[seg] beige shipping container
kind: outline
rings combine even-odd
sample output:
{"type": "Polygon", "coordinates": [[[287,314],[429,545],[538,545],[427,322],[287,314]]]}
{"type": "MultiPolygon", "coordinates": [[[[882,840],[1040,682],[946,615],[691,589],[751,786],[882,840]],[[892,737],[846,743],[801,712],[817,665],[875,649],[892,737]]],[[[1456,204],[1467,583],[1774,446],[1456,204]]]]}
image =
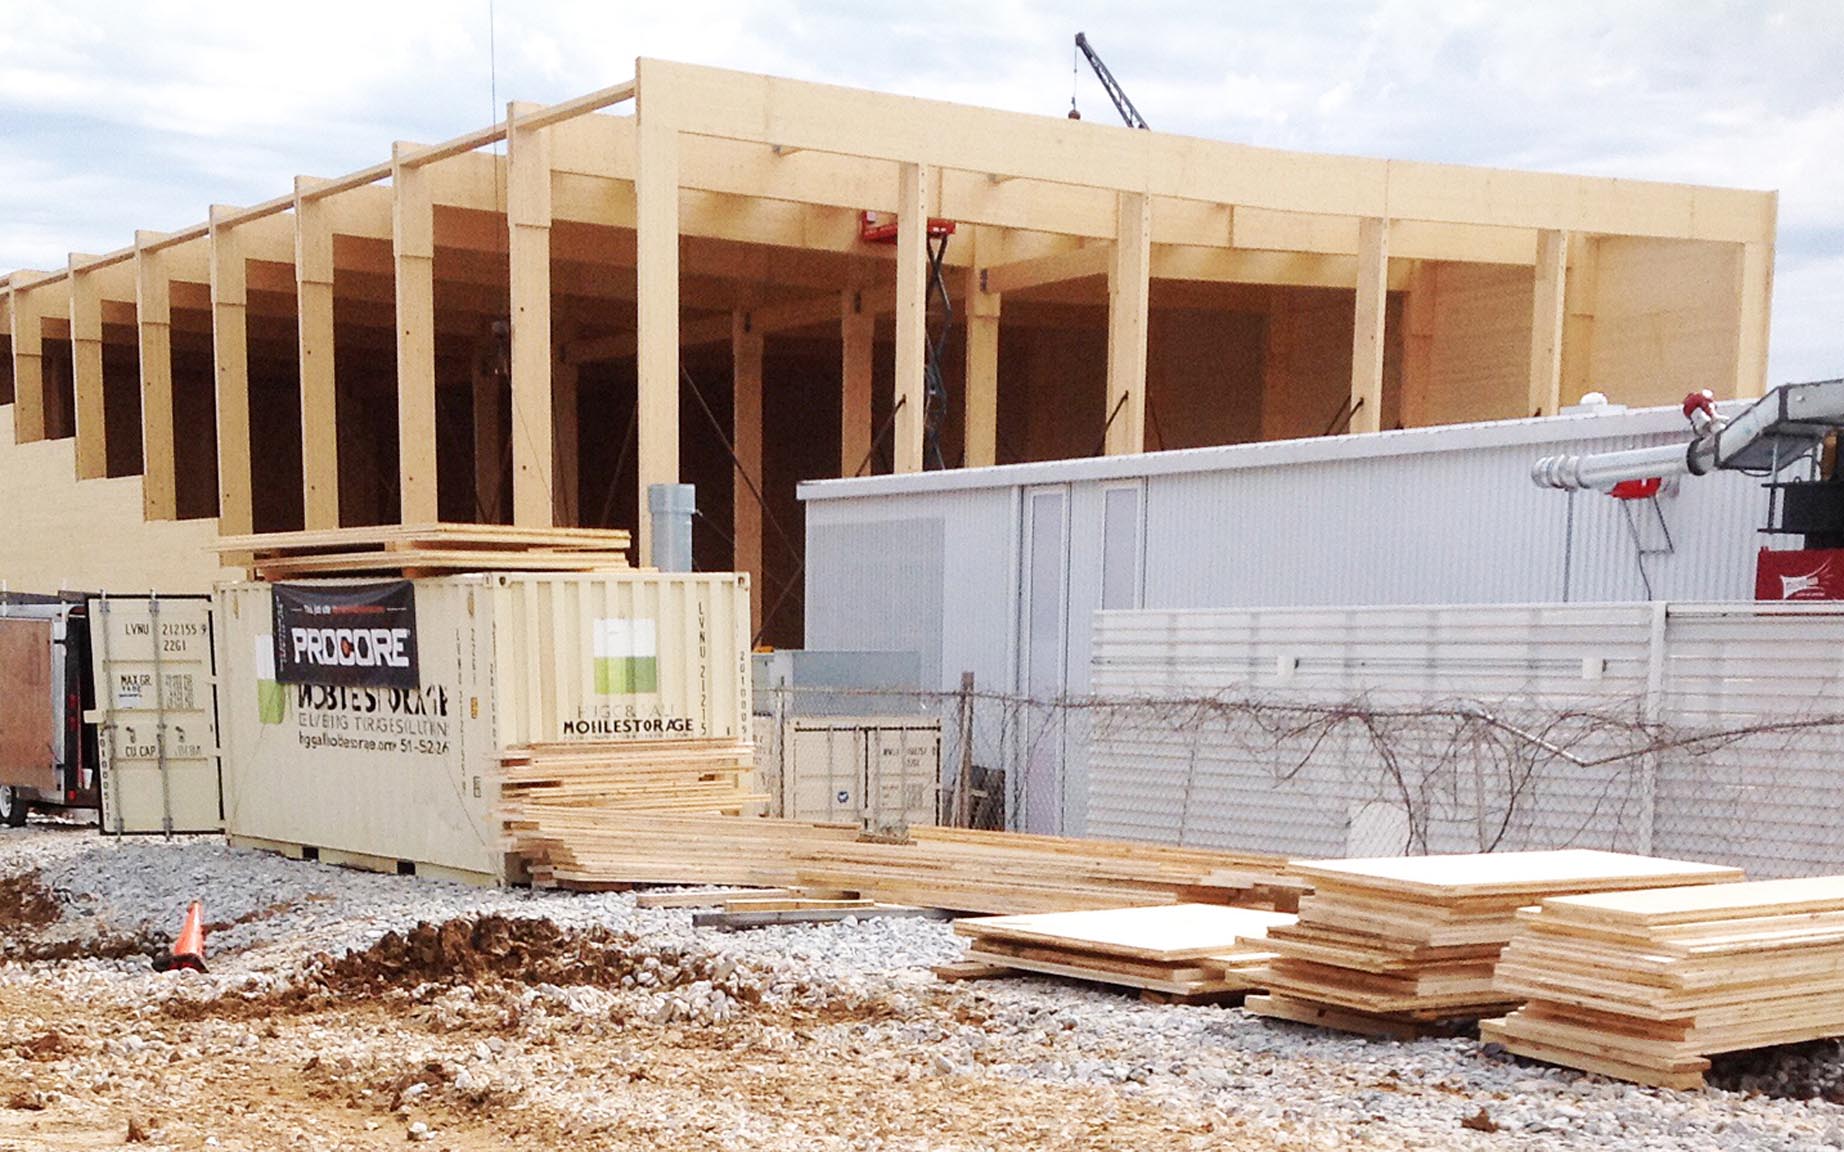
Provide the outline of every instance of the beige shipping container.
{"type": "Polygon", "coordinates": [[[913,716],[823,716],[788,719],[785,723],[772,793],[780,797],[775,814],[806,821],[859,823],[867,833],[901,835],[909,827],[937,824],[940,788],[941,729],[939,720],[913,716]]]}
{"type": "MultiPolygon", "coordinates": [[[[420,689],[277,685],[273,660],[273,601],[268,583],[243,583],[219,587],[217,622],[226,831],[234,840],[356,865],[506,881],[508,872],[496,801],[500,751],[528,742],[748,738],[750,707],[748,585],[745,575],[632,572],[597,574],[498,573],[414,581],[420,689]]],[[[312,588],[373,581],[303,581],[312,588]]]]}

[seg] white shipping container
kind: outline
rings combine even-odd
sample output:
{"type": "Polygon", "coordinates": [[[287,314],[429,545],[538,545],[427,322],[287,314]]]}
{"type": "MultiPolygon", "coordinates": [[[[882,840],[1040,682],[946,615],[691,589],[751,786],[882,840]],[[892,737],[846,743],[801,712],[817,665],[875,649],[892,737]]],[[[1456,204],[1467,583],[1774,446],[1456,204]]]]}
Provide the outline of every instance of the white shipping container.
{"type": "MultiPolygon", "coordinates": [[[[748,738],[750,709],[748,584],[746,575],[635,572],[596,574],[495,573],[414,581],[419,689],[285,685],[275,682],[272,587],[262,582],[219,587],[217,635],[226,832],[234,839],[376,868],[411,863],[421,872],[506,881],[508,869],[496,806],[498,757],[504,748],[532,742],[748,738]]],[[[309,581],[318,588],[370,581],[309,581]]]]}
{"type": "Polygon", "coordinates": [[[938,823],[941,747],[940,721],[915,717],[827,717],[794,718],[785,722],[779,771],[780,814],[800,821],[860,823],[868,832],[899,832],[911,825],[926,826],[938,823]]]}

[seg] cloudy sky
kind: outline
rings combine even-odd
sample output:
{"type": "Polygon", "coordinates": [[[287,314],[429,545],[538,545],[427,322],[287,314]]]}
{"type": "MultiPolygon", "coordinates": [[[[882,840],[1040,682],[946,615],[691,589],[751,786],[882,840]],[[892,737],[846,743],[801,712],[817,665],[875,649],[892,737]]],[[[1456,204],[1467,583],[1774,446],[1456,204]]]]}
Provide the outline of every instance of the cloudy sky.
{"type": "MultiPolygon", "coordinates": [[[[386,158],[391,139],[436,141],[494,121],[507,98],[554,101],[630,77],[636,55],[659,56],[1048,114],[1066,112],[1072,90],[1072,33],[1085,30],[1155,129],[1278,147],[1777,189],[1781,192],[1771,380],[1844,376],[1844,1],[1420,0],[1056,4],[1014,0],[899,5],[781,0],[648,0],[316,0],[308,4],[102,0],[0,0],[0,268],[61,266],[69,251],[106,251],[131,241],[133,228],[175,228],[202,221],[208,203],[248,203],[287,191],[293,174],[334,175],[386,158]]],[[[1114,116],[1087,70],[1073,80],[1085,116],[1114,116]]]]}

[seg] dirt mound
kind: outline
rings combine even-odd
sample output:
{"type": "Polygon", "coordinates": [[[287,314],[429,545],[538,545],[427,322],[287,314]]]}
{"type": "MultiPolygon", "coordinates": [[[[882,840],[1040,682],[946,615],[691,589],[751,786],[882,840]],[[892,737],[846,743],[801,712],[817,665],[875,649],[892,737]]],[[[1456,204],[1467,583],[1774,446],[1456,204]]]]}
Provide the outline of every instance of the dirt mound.
{"type": "Polygon", "coordinates": [[[38,872],[34,870],[0,878],[0,931],[11,935],[22,929],[38,929],[57,922],[61,915],[61,907],[55,898],[43,885],[38,872]]]}
{"type": "Polygon", "coordinates": [[[421,923],[407,932],[389,932],[368,949],[337,956],[322,952],[313,957],[299,978],[280,988],[201,999],[174,997],[162,1009],[171,1018],[190,1019],[230,1015],[255,1015],[270,1011],[313,1011],[333,1001],[349,1002],[414,994],[421,1001],[441,990],[467,986],[495,1001],[497,993],[532,985],[585,986],[665,992],[705,982],[735,1001],[759,1003],[762,983],[731,960],[708,953],[657,947],[629,933],[600,928],[564,929],[549,920],[489,915],[421,923]]]}
{"type": "Polygon", "coordinates": [[[423,922],[407,933],[389,932],[369,949],[337,958],[324,954],[315,958],[314,981],[342,995],[374,994],[393,988],[411,988],[422,985],[476,984],[496,979],[528,984],[619,986],[625,977],[653,973],[649,986],[670,987],[716,977],[721,963],[710,955],[686,955],[673,950],[655,952],[631,934],[599,928],[567,930],[548,920],[487,915],[474,919],[454,919],[438,924],[423,922]]]}

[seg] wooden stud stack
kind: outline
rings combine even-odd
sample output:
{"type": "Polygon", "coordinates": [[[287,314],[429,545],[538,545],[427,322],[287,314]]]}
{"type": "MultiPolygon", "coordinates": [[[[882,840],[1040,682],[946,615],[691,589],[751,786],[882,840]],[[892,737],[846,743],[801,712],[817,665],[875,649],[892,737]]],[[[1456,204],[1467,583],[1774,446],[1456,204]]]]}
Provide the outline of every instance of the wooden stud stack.
{"type": "Polygon", "coordinates": [[[1284,859],[1137,844],[914,827],[910,843],[861,841],[858,826],[743,817],[694,816],[551,804],[534,813],[530,802],[507,822],[511,850],[523,858],[535,883],[573,888],[602,889],[640,884],[758,885],[848,891],[885,903],[1002,915],[1190,902],[1294,905],[1304,884],[1285,874],[1284,859]]]}
{"type": "Polygon", "coordinates": [[[1298,924],[1271,929],[1263,943],[1277,955],[1264,976],[1269,996],[1248,998],[1247,1007],[1257,1014],[1363,1033],[1404,1037],[1418,1035],[1437,1022],[1491,1016],[1515,1006],[1515,998],[1494,987],[1493,971],[1500,952],[1516,933],[1518,907],[1550,896],[1676,885],[1709,884],[1741,880],[1740,869],[1587,850],[1295,862],[1293,871],[1314,885],[1314,893],[1301,902],[1298,924]]]}
{"type": "Polygon", "coordinates": [[[1685,1089],[1700,1088],[1712,1054],[1844,1035],[1844,878],[1835,876],[1550,899],[1522,915],[1523,929],[1500,960],[1495,982],[1501,997],[1528,1001],[1503,1019],[1482,1022],[1480,1035],[1520,1055],[1655,1086],[1685,1089]]]}
{"type": "Polygon", "coordinates": [[[267,580],[374,574],[414,576],[487,571],[605,572],[627,570],[631,535],[625,530],[562,528],[524,528],[501,525],[437,523],[417,525],[393,525],[220,537],[215,547],[221,555],[247,557],[252,577],[267,580]]]}
{"type": "Polygon", "coordinates": [[[911,826],[909,844],[861,843],[817,845],[798,869],[798,881],[808,886],[855,889],[889,902],[999,915],[1070,911],[1191,902],[1271,906],[1285,911],[1296,907],[1305,884],[1288,875],[1285,858],[1258,854],[1239,854],[1136,843],[949,828],[911,826]]]}
{"type": "Polygon", "coordinates": [[[1238,995],[1260,986],[1259,973],[1272,954],[1260,947],[1260,938],[1273,928],[1294,923],[1292,914],[1216,905],[1182,904],[1066,913],[965,919],[955,922],[955,932],[972,939],[965,961],[1003,972],[1025,972],[1079,979],[1141,990],[1144,997],[1169,1002],[1202,1002],[1238,995]]]}
{"type": "Polygon", "coordinates": [[[745,740],[685,740],[537,744],[509,749],[501,756],[501,815],[509,821],[542,823],[554,811],[643,812],[700,815],[739,815],[767,801],[766,794],[753,791],[748,784],[755,769],[752,745],[745,740]]]}

